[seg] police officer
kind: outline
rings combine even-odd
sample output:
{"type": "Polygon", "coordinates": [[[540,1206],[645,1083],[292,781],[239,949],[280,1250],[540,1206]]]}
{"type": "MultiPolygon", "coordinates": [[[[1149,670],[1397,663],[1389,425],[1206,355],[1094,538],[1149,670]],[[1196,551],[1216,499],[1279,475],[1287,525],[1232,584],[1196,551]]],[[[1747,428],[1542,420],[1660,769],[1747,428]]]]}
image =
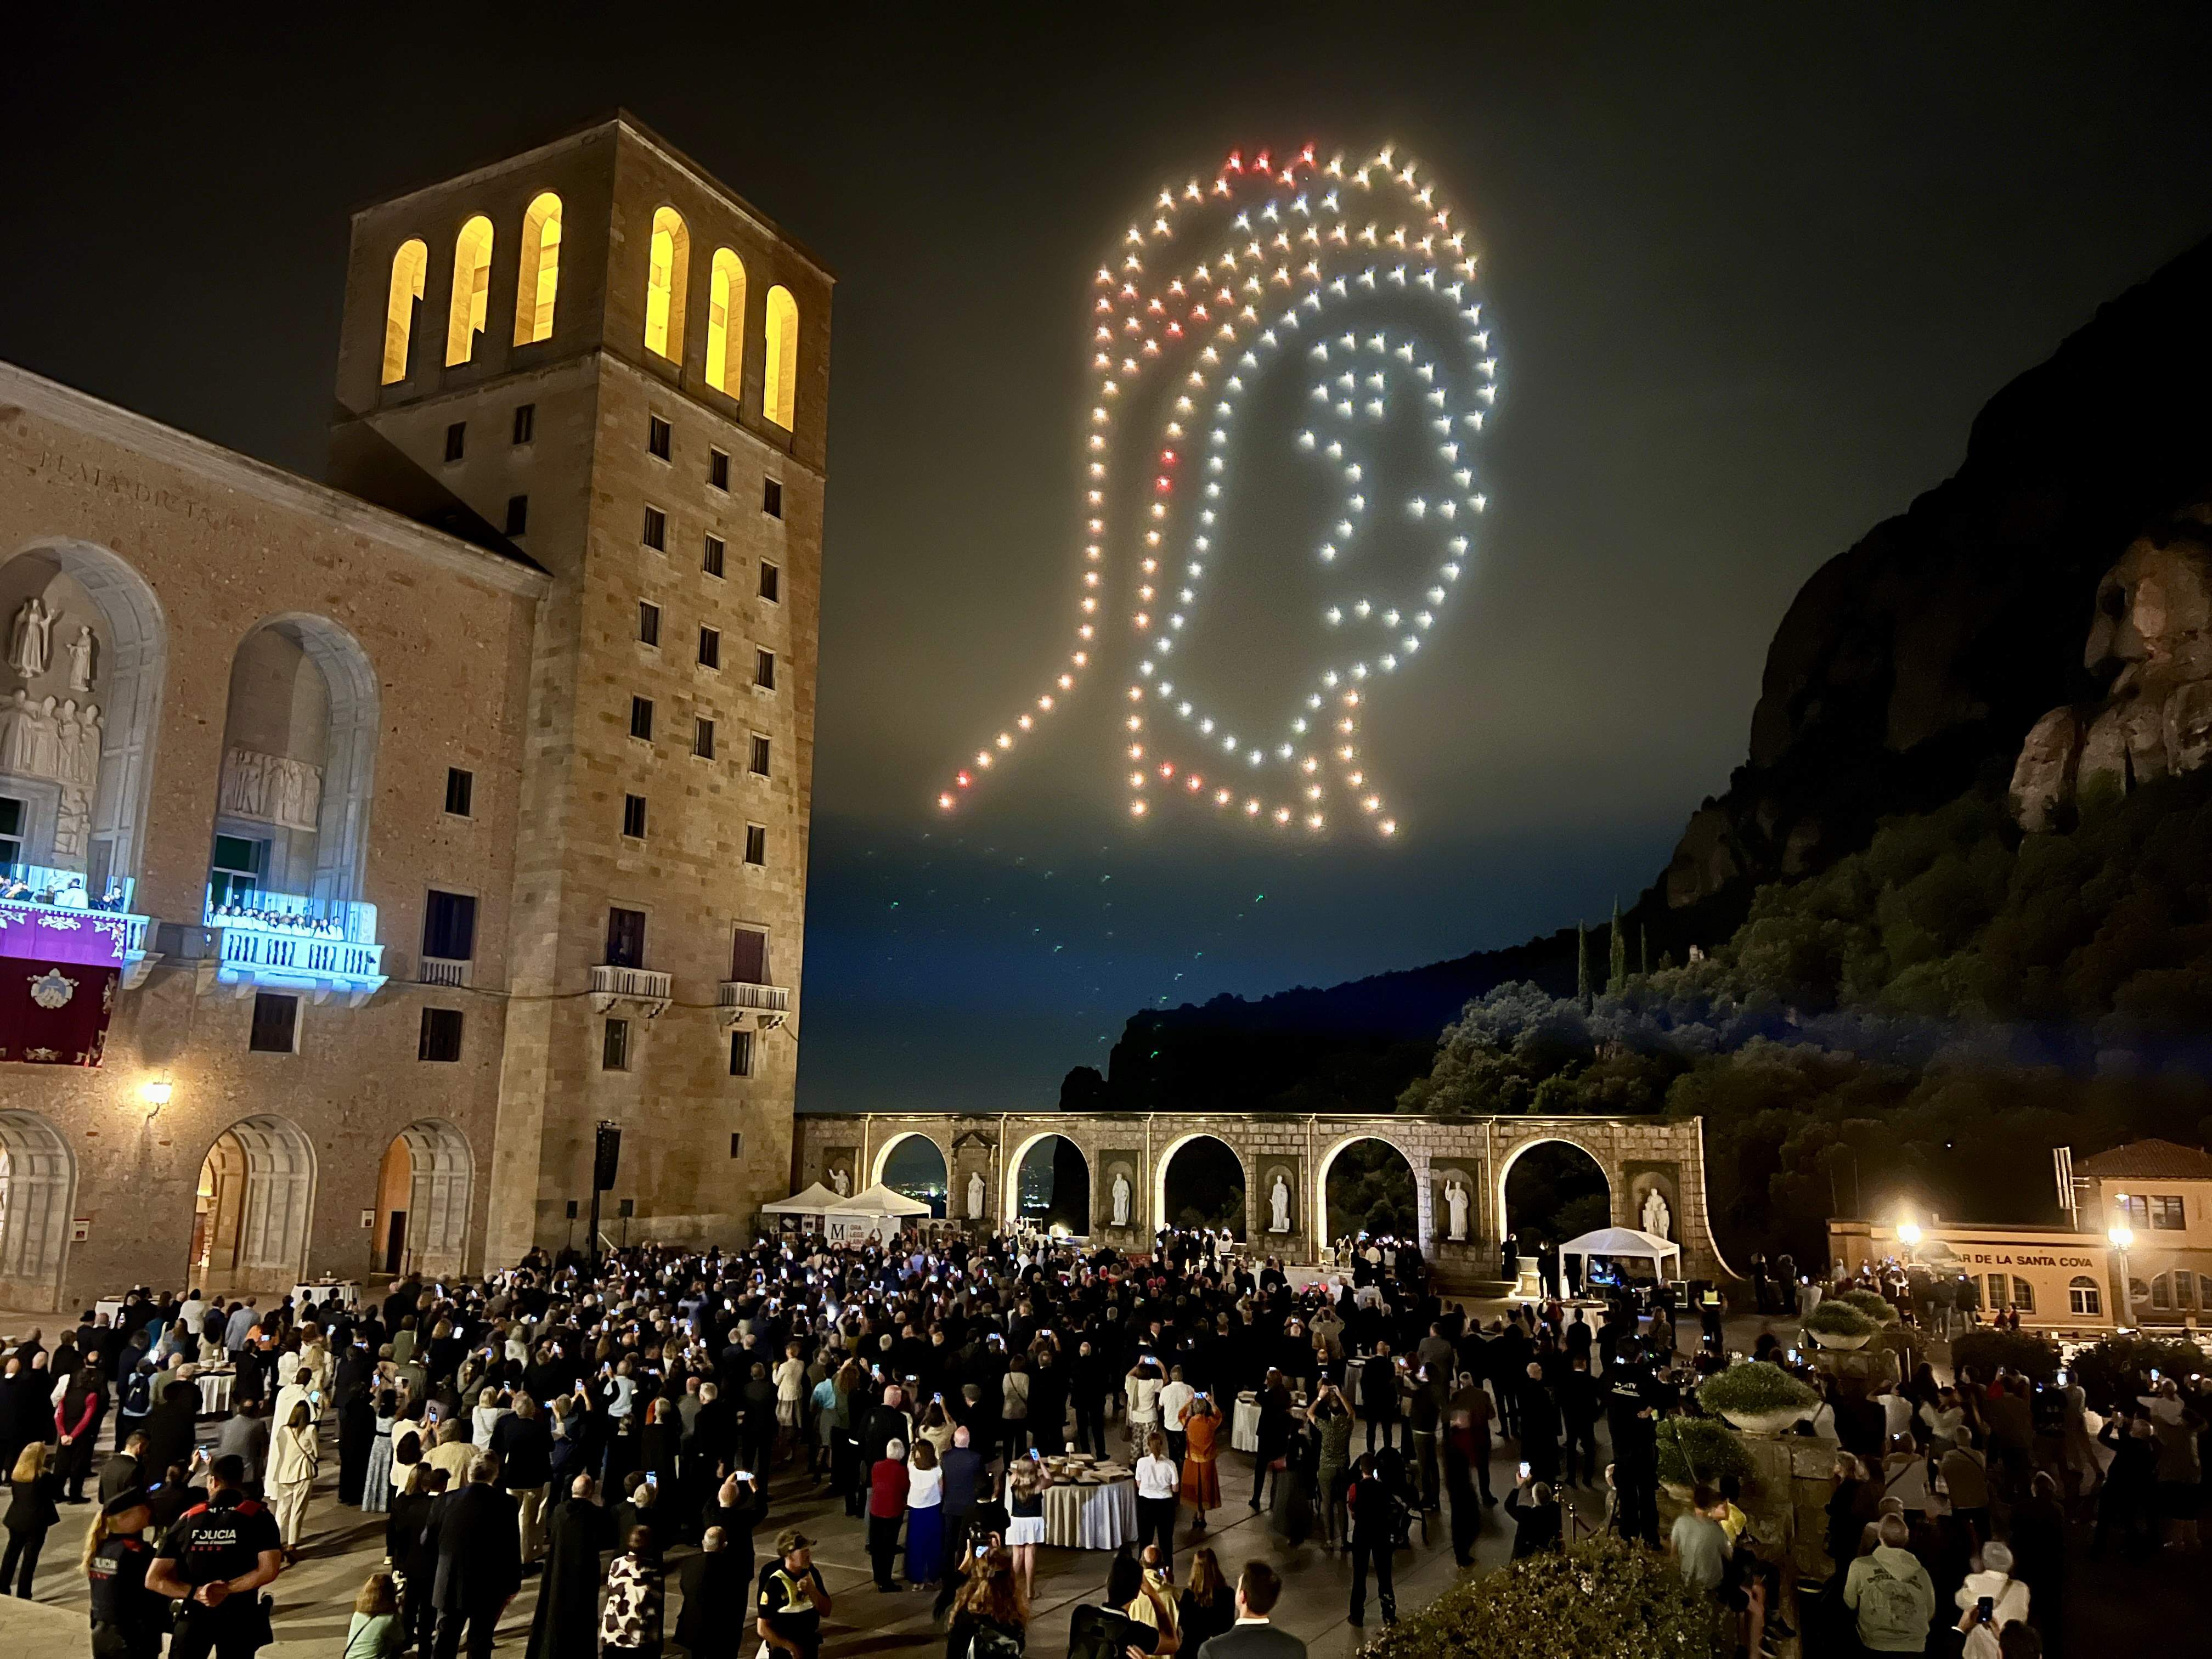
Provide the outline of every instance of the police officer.
{"type": "Polygon", "coordinates": [[[789,1655],[793,1659],[818,1659],[822,1617],[830,1610],[831,1601],[818,1571],[811,1563],[811,1540],[795,1528],[786,1528],[775,1540],[776,1558],[761,1572],[756,1600],[757,1632],[776,1656],[789,1655]]]}
{"type": "Polygon", "coordinates": [[[1645,1362],[1639,1340],[1631,1336],[1622,1341],[1616,1358],[1607,1366],[1604,1380],[1606,1413],[1613,1462],[1613,1480],[1618,1498],[1617,1522],[1623,1536],[1657,1546],[1656,1432],[1659,1392],[1645,1362]]]}
{"type": "Polygon", "coordinates": [[[272,1639],[261,1589],[276,1578],[283,1567],[283,1547],[276,1519],[264,1505],[246,1495],[244,1460],[234,1454],[216,1458],[209,1467],[209,1498],[183,1513],[162,1541],[146,1574],[147,1588],[180,1604],[168,1659],[247,1659],[272,1639]]]}
{"type": "Polygon", "coordinates": [[[154,1549],[142,1535],[152,1516],[149,1498],[144,1491],[132,1486],[112,1496],[102,1506],[94,1547],[87,1565],[89,1589],[92,1652],[96,1659],[156,1659],[169,1626],[169,1603],[145,1588],[154,1549]]]}

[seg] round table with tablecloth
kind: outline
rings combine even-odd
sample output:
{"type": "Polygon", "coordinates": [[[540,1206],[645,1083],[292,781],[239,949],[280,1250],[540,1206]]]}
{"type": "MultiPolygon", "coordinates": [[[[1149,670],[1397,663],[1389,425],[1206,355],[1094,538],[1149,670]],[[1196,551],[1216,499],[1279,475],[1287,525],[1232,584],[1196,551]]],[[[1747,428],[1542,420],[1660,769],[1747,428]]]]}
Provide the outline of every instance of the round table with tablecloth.
{"type": "Polygon", "coordinates": [[[1048,1487],[1042,1493],[1048,1543],[1055,1547],[1095,1550],[1112,1550],[1138,1536],[1135,1482],[1132,1477],[1088,1486],[1072,1483],[1048,1487]]]}
{"type": "Polygon", "coordinates": [[[200,1414],[204,1416],[226,1415],[230,1412],[235,1376],[234,1370],[226,1368],[219,1370],[200,1370],[192,1377],[201,1395],[200,1414]]]}
{"type": "Polygon", "coordinates": [[[117,1297],[100,1298],[94,1305],[95,1316],[105,1316],[112,1327],[120,1319],[124,1298],[117,1297]]]}
{"type": "Polygon", "coordinates": [[[311,1297],[319,1307],[335,1297],[343,1306],[351,1308],[358,1305],[362,1285],[356,1281],[325,1281],[313,1284],[295,1284],[292,1290],[292,1297],[295,1308],[302,1308],[311,1297]]]}
{"type": "Polygon", "coordinates": [[[1255,1454],[1258,1448],[1258,1431],[1262,1410],[1256,1399],[1240,1399],[1235,1403],[1231,1423],[1231,1446],[1232,1449],[1255,1454]]]}

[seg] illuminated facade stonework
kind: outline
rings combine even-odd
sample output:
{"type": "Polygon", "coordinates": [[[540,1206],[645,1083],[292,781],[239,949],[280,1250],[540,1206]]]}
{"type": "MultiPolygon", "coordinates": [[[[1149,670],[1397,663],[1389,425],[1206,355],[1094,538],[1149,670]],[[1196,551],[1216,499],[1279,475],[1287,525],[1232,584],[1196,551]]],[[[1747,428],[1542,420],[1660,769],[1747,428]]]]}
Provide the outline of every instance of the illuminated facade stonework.
{"type": "Polygon", "coordinates": [[[624,1158],[605,1210],[660,1237],[732,1237],[783,1185],[790,1158],[812,742],[831,278],[763,216],[625,117],[355,216],[328,488],[224,451],[17,369],[0,373],[0,960],[27,973],[0,975],[0,1030],[31,1033],[0,1060],[0,1306],[74,1306],[125,1282],[284,1289],[307,1273],[357,1278],[391,1265],[454,1273],[581,1237],[593,1126],[622,1123],[624,1158]],[[76,1021],[70,1054],[40,1039],[38,1020],[76,1021]]]}

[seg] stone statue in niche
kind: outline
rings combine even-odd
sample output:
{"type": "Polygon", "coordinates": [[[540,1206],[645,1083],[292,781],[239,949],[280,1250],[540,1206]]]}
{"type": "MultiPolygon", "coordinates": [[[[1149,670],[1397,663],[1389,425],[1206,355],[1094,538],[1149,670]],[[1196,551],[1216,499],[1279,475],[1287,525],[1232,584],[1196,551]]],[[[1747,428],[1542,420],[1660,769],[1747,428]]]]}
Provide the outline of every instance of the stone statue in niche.
{"type": "Polygon", "coordinates": [[[1665,1196],[1656,1185],[1647,1193],[1641,1213],[1640,1221],[1641,1230],[1655,1237],[1671,1241],[1671,1212],[1665,1196]]]}
{"type": "Polygon", "coordinates": [[[967,1212],[969,1220],[979,1220],[983,1218],[986,1197],[986,1182],[979,1171],[970,1175],[967,1186],[967,1212]]]}
{"type": "Polygon", "coordinates": [[[1116,1171],[1112,1188],[1112,1225],[1117,1228],[1127,1228],[1129,1224],[1130,1206],[1132,1194],[1130,1184],[1125,1174],[1116,1171]]]}
{"type": "Polygon", "coordinates": [[[849,1196],[850,1178],[846,1170],[841,1165],[830,1171],[830,1184],[837,1195],[841,1197],[849,1196]]]}
{"type": "Polygon", "coordinates": [[[78,692],[88,692],[93,688],[94,636],[90,625],[81,625],[75,640],[70,647],[70,689],[78,692]]]}
{"type": "Polygon", "coordinates": [[[26,600],[14,618],[9,655],[9,665],[18,677],[28,681],[46,672],[51,661],[51,632],[59,613],[46,607],[41,596],[34,595],[26,600]]]}
{"type": "Polygon", "coordinates": [[[1271,1193],[1271,1212],[1269,1231],[1275,1233],[1287,1233],[1291,1231],[1290,1189],[1285,1177],[1278,1172],[1271,1193]]]}
{"type": "Polygon", "coordinates": [[[1444,1196],[1449,1215],[1449,1239],[1452,1242],[1465,1242],[1468,1237],[1469,1193],[1465,1183],[1455,1178],[1445,1187],[1444,1196]]]}
{"type": "Polygon", "coordinates": [[[226,756],[219,793],[219,811],[225,814],[306,831],[318,829],[323,775],[320,769],[305,762],[234,746],[226,756]]]}

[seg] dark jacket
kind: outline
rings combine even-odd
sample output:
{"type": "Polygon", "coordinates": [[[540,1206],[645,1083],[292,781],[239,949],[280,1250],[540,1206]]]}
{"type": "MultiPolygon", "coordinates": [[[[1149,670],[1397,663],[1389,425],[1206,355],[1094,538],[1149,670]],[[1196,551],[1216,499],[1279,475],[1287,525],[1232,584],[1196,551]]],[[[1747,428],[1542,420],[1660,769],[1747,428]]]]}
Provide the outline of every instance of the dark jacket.
{"type": "Polygon", "coordinates": [[[527,1419],[511,1411],[494,1425],[489,1448],[501,1460],[500,1484],[508,1491],[532,1489],[545,1485],[551,1480],[550,1459],[553,1444],[550,1425],[543,1415],[527,1419]]]}
{"type": "Polygon", "coordinates": [[[434,1505],[426,1529],[426,1552],[434,1534],[436,1566],[432,1603],[443,1613],[495,1606],[514,1595],[521,1578],[517,1501],[493,1486],[470,1482],[458,1492],[448,1492],[434,1505]]]}
{"type": "Polygon", "coordinates": [[[734,1659],[753,1628],[749,1603],[752,1583],[750,1548],[733,1552],[728,1547],[720,1552],[696,1553],[684,1563],[678,1577],[683,1603],[675,1626],[676,1641],[695,1659],[734,1659]]]}

